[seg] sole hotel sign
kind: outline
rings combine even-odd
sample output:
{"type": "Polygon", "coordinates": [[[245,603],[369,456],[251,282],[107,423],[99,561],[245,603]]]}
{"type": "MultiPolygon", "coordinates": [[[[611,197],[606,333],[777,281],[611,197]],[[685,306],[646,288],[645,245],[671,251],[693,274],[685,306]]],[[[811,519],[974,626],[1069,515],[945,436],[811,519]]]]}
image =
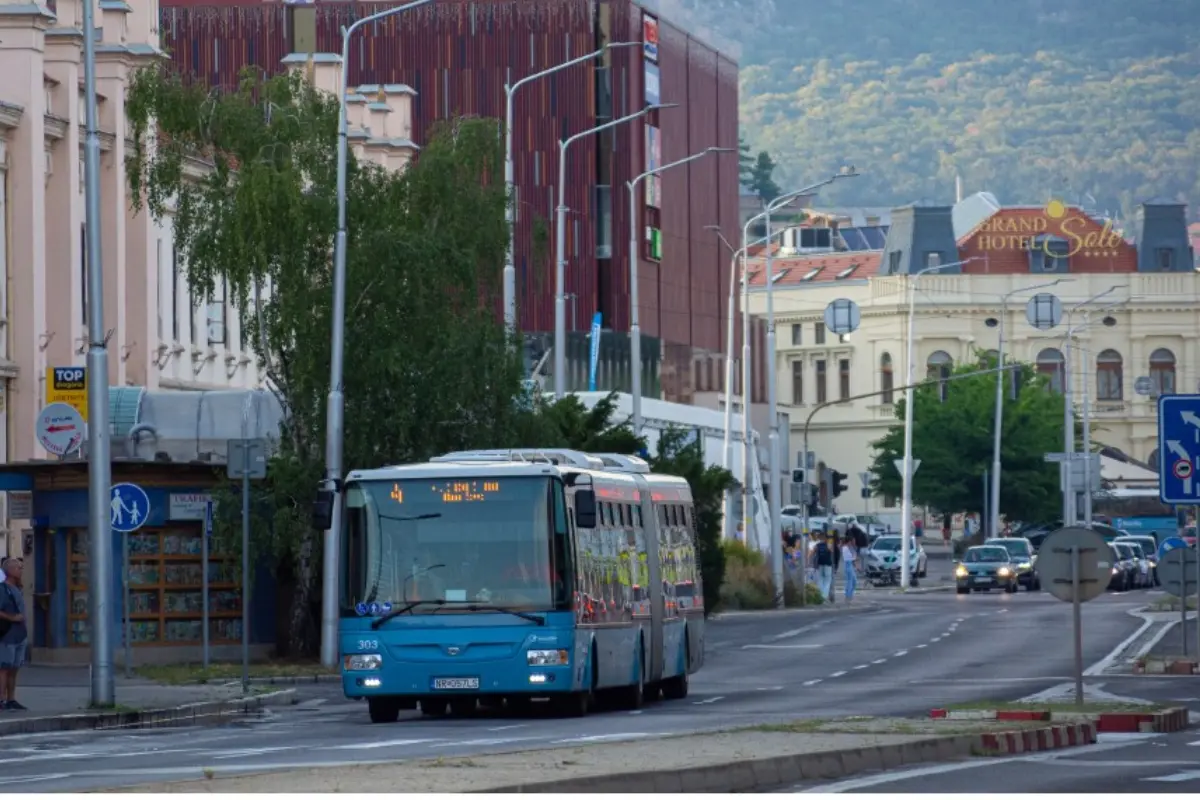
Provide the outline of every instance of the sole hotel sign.
{"type": "Polygon", "coordinates": [[[1056,200],[1049,202],[1040,215],[1014,218],[1000,215],[993,216],[980,226],[976,240],[978,247],[984,251],[1018,250],[1029,251],[1041,251],[1056,257],[1072,257],[1078,254],[1086,256],[1114,257],[1124,240],[1114,229],[1112,220],[1105,220],[1098,230],[1091,219],[1081,215],[1068,216],[1068,208],[1061,202],[1056,200]],[[1065,253],[1061,246],[1051,249],[1049,243],[1056,240],[1066,243],[1065,253]]]}

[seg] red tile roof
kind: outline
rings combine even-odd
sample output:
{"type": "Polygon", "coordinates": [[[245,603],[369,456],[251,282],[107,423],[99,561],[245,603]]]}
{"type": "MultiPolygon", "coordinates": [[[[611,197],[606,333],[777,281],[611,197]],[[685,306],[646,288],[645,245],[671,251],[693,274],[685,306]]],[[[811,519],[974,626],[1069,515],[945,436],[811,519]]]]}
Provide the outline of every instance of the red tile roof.
{"type": "MultiPolygon", "coordinates": [[[[860,251],[854,252],[825,253],[792,257],[778,257],[773,259],[772,270],[776,278],[774,286],[801,286],[809,284],[869,278],[878,275],[882,259],[881,251],[860,251]]],[[[751,287],[765,287],[765,260],[755,259],[747,262],[751,287]]]]}

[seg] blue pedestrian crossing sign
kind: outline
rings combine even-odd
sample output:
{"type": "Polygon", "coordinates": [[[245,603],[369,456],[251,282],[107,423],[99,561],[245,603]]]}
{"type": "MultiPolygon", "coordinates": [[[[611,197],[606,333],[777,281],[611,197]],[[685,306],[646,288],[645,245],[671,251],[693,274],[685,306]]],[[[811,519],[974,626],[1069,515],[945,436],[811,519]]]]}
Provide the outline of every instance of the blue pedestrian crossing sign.
{"type": "Polygon", "coordinates": [[[114,484],[111,491],[110,518],[112,530],[121,533],[130,533],[142,527],[148,518],[150,510],[150,502],[147,494],[139,485],[128,483],[114,484]]]}
{"type": "Polygon", "coordinates": [[[1160,498],[1163,503],[1173,505],[1200,505],[1200,475],[1196,474],[1200,461],[1200,395],[1164,395],[1159,398],[1158,409],[1158,439],[1160,498]]]}
{"type": "Polygon", "coordinates": [[[1188,546],[1185,540],[1179,537],[1170,537],[1163,540],[1160,544],[1157,553],[1157,557],[1159,561],[1163,561],[1167,553],[1175,549],[1186,549],[1188,546]]]}

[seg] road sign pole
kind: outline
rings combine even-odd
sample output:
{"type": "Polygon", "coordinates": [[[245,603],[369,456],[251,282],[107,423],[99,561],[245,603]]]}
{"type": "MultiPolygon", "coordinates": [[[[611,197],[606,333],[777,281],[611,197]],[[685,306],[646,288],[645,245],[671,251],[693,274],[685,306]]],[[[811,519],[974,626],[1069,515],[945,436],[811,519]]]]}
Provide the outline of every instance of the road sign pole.
{"type": "Polygon", "coordinates": [[[213,512],[212,503],[210,499],[206,504],[206,515],[201,547],[201,554],[202,630],[202,659],[203,667],[206,671],[210,665],[210,650],[209,613],[210,595],[209,582],[210,540],[213,529],[213,512]]]}
{"type": "Polygon", "coordinates": [[[1071,547],[1072,601],[1074,648],[1075,686],[1075,701],[1077,706],[1082,707],[1084,703],[1083,674],[1083,660],[1081,603],[1081,563],[1082,555],[1078,546],[1071,547]]]}
{"type": "Polygon", "coordinates": [[[249,615],[251,586],[250,581],[250,550],[249,546],[250,530],[250,486],[251,462],[251,448],[246,446],[243,450],[242,477],[242,643],[242,683],[243,695],[249,695],[249,661],[250,619],[249,615]]]}
{"type": "Polygon", "coordinates": [[[123,561],[122,578],[123,589],[124,643],[124,674],[127,679],[132,677],[132,630],[131,617],[132,613],[130,581],[130,546],[129,539],[130,533],[126,532],[121,534],[122,538],[123,561]]]}
{"type": "MultiPolygon", "coordinates": [[[[1185,590],[1180,598],[1180,612],[1181,614],[1180,625],[1182,640],[1182,653],[1186,658],[1188,651],[1187,614],[1188,597],[1185,590]]],[[[1200,616],[1200,604],[1198,604],[1198,616],[1200,616]]],[[[1200,558],[1197,562],[1200,563],[1200,558]]]]}

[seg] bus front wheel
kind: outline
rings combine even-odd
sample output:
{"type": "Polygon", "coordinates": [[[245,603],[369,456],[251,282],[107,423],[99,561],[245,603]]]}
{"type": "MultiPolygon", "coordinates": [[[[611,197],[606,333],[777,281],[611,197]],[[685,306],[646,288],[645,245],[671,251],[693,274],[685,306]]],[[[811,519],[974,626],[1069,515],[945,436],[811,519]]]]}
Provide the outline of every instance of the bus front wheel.
{"type": "Polygon", "coordinates": [[[400,703],[390,698],[368,698],[368,707],[370,719],[372,723],[393,723],[398,720],[400,709],[400,703]]]}

